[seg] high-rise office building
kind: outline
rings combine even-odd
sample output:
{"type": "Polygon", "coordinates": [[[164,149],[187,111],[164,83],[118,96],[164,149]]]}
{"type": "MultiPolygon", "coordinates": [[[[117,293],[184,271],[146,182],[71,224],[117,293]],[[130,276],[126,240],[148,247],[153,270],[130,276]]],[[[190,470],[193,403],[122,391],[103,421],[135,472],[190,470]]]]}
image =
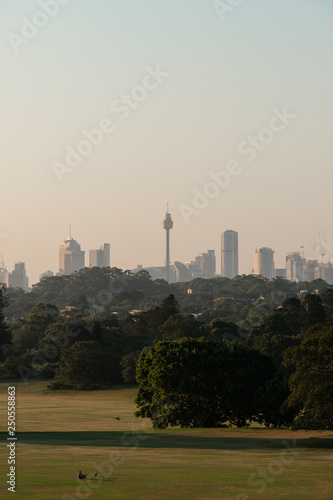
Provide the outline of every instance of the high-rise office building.
{"type": "Polygon", "coordinates": [[[222,233],[221,256],[221,275],[224,277],[231,278],[231,279],[238,275],[238,233],[232,230],[228,230],[222,233]]]}
{"type": "Polygon", "coordinates": [[[315,274],[317,267],[318,269],[318,264],[317,260],[307,260],[303,266],[303,280],[306,281],[313,281],[315,278],[315,274]]]}
{"type": "Polygon", "coordinates": [[[274,253],[272,249],[266,247],[255,249],[254,275],[260,275],[265,278],[269,279],[273,279],[275,276],[274,253]]]}
{"type": "Polygon", "coordinates": [[[8,281],[8,286],[14,288],[21,288],[27,292],[28,290],[29,292],[29,280],[26,274],[25,263],[19,262],[15,264],[15,269],[9,274],[8,281]]]}
{"type": "Polygon", "coordinates": [[[329,285],[333,285],[333,271],[332,258],[331,262],[326,263],[322,265],[316,267],[315,272],[315,279],[319,278],[325,280],[329,285]]]}
{"type": "Polygon", "coordinates": [[[60,245],[59,256],[59,269],[63,274],[68,275],[80,270],[85,267],[85,252],[81,250],[80,244],[70,236],[60,245]]]}
{"type": "Polygon", "coordinates": [[[300,252],[289,252],[286,257],[286,274],[287,280],[297,282],[303,280],[303,267],[306,262],[306,258],[302,257],[300,252]]]}
{"type": "Polygon", "coordinates": [[[99,250],[90,250],[89,253],[89,267],[110,267],[110,244],[104,243],[100,248],[99,250]]]}
{"type": "Polygon", "coordinates": [[[203,253],[199,254],[196,258],[196,262],[197,270],[202,276],[203,277],[208,278],[212,278],[215,276],[216,268],[216,262],[215,251],[213,250],[208,250],[207,253],[203,253]]]}
{"type": "Polygon", "coordinates": [[[110,267],[110,244],[106,243],[104,243],[101,247],[100,249],[103,253],[103,267],[110,267]]]}

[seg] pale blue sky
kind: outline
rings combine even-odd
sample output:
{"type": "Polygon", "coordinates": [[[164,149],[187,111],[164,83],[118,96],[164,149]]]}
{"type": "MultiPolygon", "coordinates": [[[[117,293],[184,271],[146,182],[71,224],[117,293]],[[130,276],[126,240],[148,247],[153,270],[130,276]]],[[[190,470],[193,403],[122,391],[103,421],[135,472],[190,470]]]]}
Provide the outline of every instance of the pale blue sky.
{"type": "Polygon", "coordinates": [[[8,39],[8,33],[21,34],[23,16],[31,20],[41,8],[39,2],[30,0],[3,0],[0,24],[1,88],[1,194],[4,217],[0,221],[0,232],[9,235],[0,241],[0,248],[10,271],[17,260],[25,261],[32,283],[45,269],[58,270],[58,246],[68,233],[68,225],[72,222],[73,234],[86,252],[110,241],[112,266],[131,269],[137,265],[164,265],[164,234],[161,223],[168,201],[174,222],[172,234],[172,259],[184,261],[207,249],[216,249],[219,271],[220,233],[226,229],[238,229],[240,242],[240,272],[251,272],[254,250],[258,245],[274,248],[277,267],[283,267],[286,252],[298,250],[304,244],[307,258],[313,258],[313,245],[320,231],[324,241],[333,236],[330,206],[332,186],[333,74],[333,3],[329,0],[245,0],[221,21],[210,0],[94,0],[72,0],[33,38],[15,53],[8,39]],[[66,146],[75,147],[82,138],[81,129],[93,129],[104,118],[113,118],[117,129],[60,183],[51,167],[52,161],[64,162],[66,146]],[[240,161],[244,170],[203,210],[186,224],[178,207],[182,204],[192,205],[194,187],[202,191],[209,180],[209,172],[223,170],[227,162],[234,159],[240,161]],[[250,165],[237,152],[238,144],[268,125],[275,109],[285,107],[297,117],[250,165]],[[112,102],[141,83],[147,68],[158,65],[171,75],[123,122],[109,109],[112,102]]]}

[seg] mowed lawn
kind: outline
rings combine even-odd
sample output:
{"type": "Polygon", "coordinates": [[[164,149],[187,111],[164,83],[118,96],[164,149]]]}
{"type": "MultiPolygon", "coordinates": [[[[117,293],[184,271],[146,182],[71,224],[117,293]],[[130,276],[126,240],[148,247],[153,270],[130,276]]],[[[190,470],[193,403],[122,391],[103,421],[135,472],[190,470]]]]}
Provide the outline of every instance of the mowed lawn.
{"type": "MultiPolygon", "coordinates": [[[[16,383],[17,395],[17,483],[15,498],[19,499],[123,499],[189,499],[232,499],[236,500],[263,499],[333,499],[333,432],[300,432],[268,430],[264,428],[239,429],[181,429],[153,430],[150,421],[134,418],[136,387],[90,392],[49,392],[46,381],[28,384],[16,383]],[[91,480],[77,481],[76,475],[79,469],[90,474],[91,480]],[[98,471],[97,480],[93,475],[98,471]]],[[[6,476],[8,472],[6,440],[7,436],[6,412],[7,384],[0,384],[1,422],[1,498],[14,494],[7,491],[6,476]]]]}

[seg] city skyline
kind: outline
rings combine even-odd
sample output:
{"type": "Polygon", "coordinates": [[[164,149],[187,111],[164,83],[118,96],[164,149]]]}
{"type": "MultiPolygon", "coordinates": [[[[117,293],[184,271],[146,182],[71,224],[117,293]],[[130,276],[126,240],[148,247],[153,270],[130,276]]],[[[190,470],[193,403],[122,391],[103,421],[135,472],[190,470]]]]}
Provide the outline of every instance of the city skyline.
{"type": "MultiPolygon", "coordinates": [[[[185,260],[181,261],[176,259],[170,260],[170,280],[168,270],[167,261],[171,254],[170,241],[168,236],[166,242],[166,262],[162,265],[138,264],[136,270],[145,269],[150,270],[154,279],[161,278],[171,282],[180,281],[176,276],[186,276],[182,281],[190,280],[190,274],[182,271],[181,267],[186,268],[193,274],[192,278],[202,276],[206,278],[223,276],[231,278],[243,274],[250,274],[261,275],[266,278],[271,279],[276,276],[281,276],[291,281],[309,281],[319,277],[329,282],[333,282],[333,270],[332,266],[333,258],[330,254],[330,241],[326,242],[318,235],[311,258],[305,256],[304,246],[300,246],[300,251],[288,252],[285,256],[283,266],[276,265],[274,254],[276,250],[264,247],[254,249],[254,257],[251,270],[242,274],[238,269],[238,262],[243,249],[239,251],[238,232],[233,230],[226,230],[221,233],[221,246],[215,255],[215,250],[207,250],[207,253],[199,252],[194,261],[185,260]],[[216,268],[216,261],[221,261],[221,268],[216,268]],[[223,271],[223,261],[225,266],[225,271],[223,271]]],[[[69,236],[61,243],[58,253],[59,266],[57,271],[45,270],[39,273],[38,281],[44,276],[70,274],[86,267],[119,267],[110,262],[110,243],[103,243],[99,249],[87,252],[81,248],[81,244],[73,238],[70,225],[69,236]]],[[[0,282],[7,283],[12,273],[13,275],[12,282],[16,271],[21,265],[26,266],[24,261],[14,262],[14,275],[4,261],[1,253],[1,259],[0,264],[1,278],[0,282]]],[[[173,222],[168,207],[163,224],[163,229],[173,229],[173,222]]],[[[125,266],[123,269],[135,270],[134,267],[125,266]]]]}
{"type": "Polygon", "coordinates": [[[8,406],[7,489],[31,499],[89,497],[135,500],[141,498],[256,498],[333,497],[330,444],[333,425],[333,223],[329,208],[332,194],[333,66],[333,0],[121,0],[3,0],[0,19],[1,99],[0,336],[0,368],[4,404],[8,406]]]}
{"type": "Polygon", "coordinates": [[[175,226],[172,232],[172,260],[184,261],[208,248],[219,252],[221,231],[233,226],[240,236],[239,273],[249,274],[253,266],[253,249],[266,246],[275,249],[276,267],[284,267],[285,254],[304,249],[308,259],[314,258],[313,248],[319,233],[331,256],[333,251],[330,213],[327,208],[332,180],[331,151],[333,69],[331,62],[333,3],[312,1],[242,2],[222,19],[212,2],[193,1],[180,3],[173,0],[158,5],[152,0],[143,0],[138,4],[101,1],[99,10],[86,0],[70,2],[45,26],[15,52],[7,34],[21,33],[23,16],[32,19],[38,5],[32,0],[20,0],[5,4],[0,26],[4,42],[0,48],[3,63],[2,80],[2,205],[7,208],[0,224],[0,250],[9,269],[23,260],[32,283],[36,282],[40,273],[49,268],[57,270],[57,254],[54,250],[65,237],[64,229],[70,221],[83,249],[96,248],[97,242],[109,241],[112,246],[112,263],[119,268],[134,268],[139,263],[159,266],[164,264],[165,235],[158,233],[165,204],[168,200],[175,226]],[[65,172],[58,178],[53,168],[55,163],[65,165],[65,172]]]}

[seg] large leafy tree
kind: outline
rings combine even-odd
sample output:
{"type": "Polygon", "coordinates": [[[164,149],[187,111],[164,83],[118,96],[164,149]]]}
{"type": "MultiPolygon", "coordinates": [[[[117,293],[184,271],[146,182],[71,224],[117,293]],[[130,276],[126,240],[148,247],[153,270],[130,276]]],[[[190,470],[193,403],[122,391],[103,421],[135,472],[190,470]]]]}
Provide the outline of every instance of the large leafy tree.
{"type": "Polygon", "coordinates": [[[146,354],[142,353],[139,360],[137,372],[137,379],[140,386],[136,402],[139,408],[136,416],[147,417],[151,419],[154,427],[161,428],[171,425],[180,425],[184,427],[213,427],[224,422],[226,417],[221,406],[222,397],[226,390],[228,372],[226,365],[230,357],[227,344],[185,338],[179,341],[161,341],[146,354]]]}
{"type": "Polygon", "coordinates": [[[138,361],[137,378],[140,386],[136,402],[138,406],[137,416],[150,418],[155,427],[179,426],[188,427],[218,427],[228,420],[240,427],[246,425],[248,420],[251,420],[258,410],[256,403],[259,390],[274,374],[274,369],[269,359],[258,352],[249,350],[242,346],[229,344],[224,341],[216,342],[203,339],[194,339],[184,338],[178,341],[161,341],[147,353],[142,353],[138,361]]]}
{"type": "Polygon", "coordinates": [[[152,328],[156,330],[172,316],[180,313],[180,307],[174,295],[172,294],[167,297],[162,301],[161,305],[146,313],[145,315],[150,326],[152,328]]]}
{"type": "Polygon", "coordinates": [[[284,301],[281,308],[279,308],[279,313],[284,319],[286,323],[290,329],[293,335],[298,335],[301,331],[301,320],[300,316],[301,306],[301,300],[297,297],[290,297],[284,301]]]}
{"type": "Polygon", "coordinates": [[[202,323],[194,319],[193,315],[174,314],[167,319],[159,328],[156,334],[154,339],[155,341],[164,340],[177,340],[186,337],[198,338],[202,335],[201,331],[202,323]]]}
{"type": "Polygon", "coordinates": [[[104,384],[108,382],[108,376],[106,354],[101,344],[94,341],[82,342],[78,341],[70,347],[62,351],[61,358],[56,370],[56,380],[55,389],[58,384],[79,389],[89,388],[99,384],[104,384]]]}
{"type": "Polygon", "coordinates": [[[204,327],[207,333],[208,339],[216,341],[223,340],[239,342],[242,340],[242,333],[239,327],[235,323],[231,322],[227,322],[217,318],[216,318],[204,327]]]}
{"type": "Polygon", "coordinates": [[[307,294],[304,300],[301,305],[300,315],[302,327],[303,332],[306,332],[310,327],[319,323],[325,323],[325,310],[320,296],[316,294],[307,294]]]}
{"type": "Polygon", "coordinates": [[[227,298],[217,300],[214,304],[214,308],[212,308],[202,314],[202,319],[209,322],[217,318],[227,322],[232,322],[236,323],[246,319],[250,311],[253,307],[253,305],[245,300],[239,300],[227,298]]]}
{"type": "Polygon", "coordinates": [[[11,333],[7,325],[4,320],[4,316],[3,312],[4,308],[8,305],[9,302],[6,296],[4,288],[0,288],[0,350],[1,348],[0,356],[3,361],[6,357],[6,348],[11,342],[11,333]]]}
{"type": "Polygon", "coordinates": [[[16,352],[22,354],[26,351],[34,348],[38,348],[39,343],[45,335],[48,328],[58,320],[59,316],[59,312],[57,308],[51,304],[39,303],[34,306],[26,317],[26,319],[20,322],[13,330],[13,342],[16,352]]]}
{"type": "Polygon", "coordinates": [[[228,388],[227,411],[228,420],[234,425],[238,427],[243,427],[253,420],[257,418],[260,411],[259,394],[266,394],[266,383],[274,377],[275,373],[275,369],[272,360],[267,356],[254,349],[250,349],[243,345],[237,343],[233,348],[230,354],[230,365],[228,376],[228,388]]]}
{"type": "Polygon", "coordinates": [[[272,358],[278,372],[286,375],[291,371],[284,366],[284,352],[289,347],[299,345],[300,341],[297,337],[294,336],[285,319],[284,315],[280,314],[280,312],[275,311],[267,314],[260,325],[254,328],[250,336],[246,340],[245,342],[248,347],[259,350],[262,353],[272,358]]]}
{"type": "Polygon", "coordinates": [[[325,310],[326,318],[327,321],[333,321],[333,287],[330,287],[323,292],[321,296],[323,305],[325,310]]]}
{"type": "Polygon", "coordinates": [[[291,394],[289,398],[289,405],[298,409],[298,414],[294,422],[296,427],[308,429],[333,429],[333,324],[324,326],[310,328],[306,333],[299,347],[289,349],[286,353],[286,362],[295,366],[295,372],[290,379],[290,384],[291,394]]]}
{"type": "Polygon", "coordinates": [[[280,375],[267,382],[265,387],[259,397],[261,412],[258,419],[260,423],[264,422],[267,427],[272,426],[276,428],[292,424],[295,415],[293,410],[288,407],[288,403],[287,401],[290,394],[288,379],[280,375]]]}

